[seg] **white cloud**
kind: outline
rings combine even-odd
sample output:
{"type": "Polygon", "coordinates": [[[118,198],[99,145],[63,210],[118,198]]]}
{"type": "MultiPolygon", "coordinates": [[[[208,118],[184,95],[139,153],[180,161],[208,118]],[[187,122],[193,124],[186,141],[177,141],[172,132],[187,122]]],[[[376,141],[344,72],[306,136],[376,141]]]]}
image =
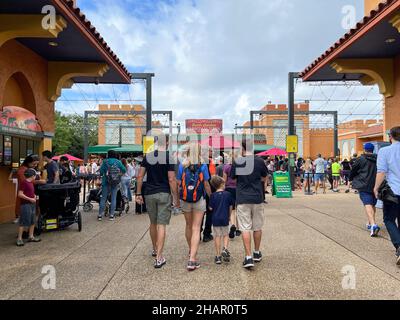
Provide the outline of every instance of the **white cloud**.
{"type": "MultiPolygon", "coordinates": [[[[197,0],[156,1],[118,0],[99,1],[79,0],[85,13],[125,64],[132,70],[142,70],[155,72],[153,96],[155,109],[172,109],[175,113],[175,120],[183,122],[185,118],[210,118],[219,117],[224,119],[226,129],[232,129],[235,123],[242,123],[248,120],[250,110],[260,108],[270,100],[276,103],[287,103],[287,72],[292,71],[300,71],[324,51],[346,31],[341,28],[342,6],[350,4],[357,5],[360,18],[363,0],[338,0],[332,1],[310,0],[197,0]]],[[[304,88],[300,91],[302,96],[310,96],[312,88],[304,88]]],[[[139,98],[143,96],[143,90],[139,90],[139,98]]]]}

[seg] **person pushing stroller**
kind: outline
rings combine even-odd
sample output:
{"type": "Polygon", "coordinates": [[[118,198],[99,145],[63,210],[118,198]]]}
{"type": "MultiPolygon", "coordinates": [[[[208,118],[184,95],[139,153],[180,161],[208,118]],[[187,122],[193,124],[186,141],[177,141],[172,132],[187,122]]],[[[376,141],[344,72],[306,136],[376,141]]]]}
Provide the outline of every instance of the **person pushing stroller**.
{"type": "Polygon", "coordinates": [[[121,177],[127,172],[125,167],[118,158],[118,155],[115,151],[111,150],[108,153],[107,159],[104,160],[100,169],[100,174],[102,178],[102,195],[100,203],[99,213],[98,217],[98,221],[102,221],[106,205],[107,199],[109,194],[111,194],[111,201],[109,221],[114,221],[117,199],[117,194],[121,181],[121,177]]]}

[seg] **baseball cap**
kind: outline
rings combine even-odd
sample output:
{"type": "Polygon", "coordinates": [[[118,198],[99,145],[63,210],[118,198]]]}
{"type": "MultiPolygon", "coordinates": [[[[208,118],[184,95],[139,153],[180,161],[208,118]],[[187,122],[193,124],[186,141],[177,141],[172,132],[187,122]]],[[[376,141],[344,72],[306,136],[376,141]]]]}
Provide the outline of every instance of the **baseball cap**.
{"type": "Polygon", "coordinates": [[[364,150],[368,152],[374,152],[375,146],[371,143],[367,143],[365,144],[364,145],[364,150]]]}

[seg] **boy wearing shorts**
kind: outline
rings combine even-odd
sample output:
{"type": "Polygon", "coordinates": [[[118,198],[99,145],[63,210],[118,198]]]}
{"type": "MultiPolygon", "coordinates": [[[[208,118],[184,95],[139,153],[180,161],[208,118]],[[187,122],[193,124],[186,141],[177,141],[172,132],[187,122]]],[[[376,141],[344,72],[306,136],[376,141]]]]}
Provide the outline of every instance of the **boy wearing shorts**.
{"type": "Polygon", "coordinates": [[[234,202],[233,198],[229,192],[225,191],[225,183],[224,179],[218,176],[213,176],[211,180],[211,184],[217,191],[210,196],[209,210],[211,211],[215,247],[216,251],[215,263],[219,265],[223,262],[230,262],[230,252],[228,251],[229,237],[229,222],[234,202]],[[223,242],[223,247],[221,251],[221,245],[223,242]]]}
{"type": "Polygon", "coordinates": [[[34,234],[35,223],[36,207],[36,198],[34,190],[34,186],[33,182],[36,177],[36,171],[32,169],[27,169],[24,174],[25,178],[21,183],[19,187],[18,196],[21,200],[20,213],[18,233],[17,246],[24,246],[24,242],[22,238],[25,227],[29,229],[29,235],[28,242],[32,242],[36,243],[41,241],[41,239],[35,237],[34,234]]]}

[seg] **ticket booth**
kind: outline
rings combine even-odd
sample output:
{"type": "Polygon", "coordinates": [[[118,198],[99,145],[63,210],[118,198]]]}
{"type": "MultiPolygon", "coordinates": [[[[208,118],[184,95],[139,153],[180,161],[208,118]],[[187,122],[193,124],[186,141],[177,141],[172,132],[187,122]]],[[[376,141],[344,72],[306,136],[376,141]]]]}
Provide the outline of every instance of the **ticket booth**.
{"type": "Polygon", "coordinates": [[[55,134],[55,103],[62,94],[62,90],[70,88],[77,83],[116,84],[129,84],[131,79],[128,71],[100,34],[76,5],[76,0],[1,0],[0,9],[0,223],[13,221],[15,214],[15,199],[16,193],[15,184],[9,180],[10,172],[19,167],[24,158],[30,154],[39,154],[45,150],[52,150],[52,139],[55,134]]]}

